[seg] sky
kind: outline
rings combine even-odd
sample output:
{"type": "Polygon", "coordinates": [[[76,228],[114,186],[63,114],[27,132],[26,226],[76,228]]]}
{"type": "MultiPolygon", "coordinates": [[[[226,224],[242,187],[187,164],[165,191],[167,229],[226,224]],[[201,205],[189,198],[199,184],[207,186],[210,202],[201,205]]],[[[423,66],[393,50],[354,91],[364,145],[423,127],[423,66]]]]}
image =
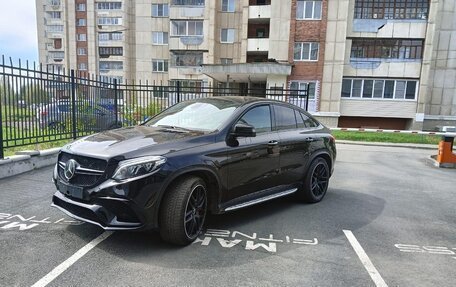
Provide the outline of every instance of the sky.
{"type": "Polygon", "coordinates": [[[35,0],[0,0],[0,56],[5,55],[6,60],[9,57],[13,58],[14,63],[17,63],[19,58],[23,61],[28,60],[32,62],[34,61],[38,62],[38,53],[37,30],[36,15],[35,0]]]}

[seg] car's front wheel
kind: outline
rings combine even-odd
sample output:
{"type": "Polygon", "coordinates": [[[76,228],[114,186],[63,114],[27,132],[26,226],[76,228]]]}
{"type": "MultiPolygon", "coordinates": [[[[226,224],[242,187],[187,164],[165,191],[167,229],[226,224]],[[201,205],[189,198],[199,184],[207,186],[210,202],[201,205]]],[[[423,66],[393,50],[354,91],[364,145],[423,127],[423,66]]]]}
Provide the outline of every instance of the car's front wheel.
{"type": "Polygon", "coordinates": [[[303,186],[298,193],[298,197],[302,200],[309,203],[315,203],[321,201],[325,195],[327,191],[329,183],[330,172],[329,167],[327,163],[323,158],[319,157],[312,161],[303,182],[303,186]]]}
{"type": "Polygon", "coordinates": [[[174,244],[183,245],[187,245],[194,241],[202,231],[207,211],[207,192],[205,182],[200,178],[193,176],[188,176],[180,179],[168,189],[162,202],[159,218],[160,230],[160,234],[163,240],[174,244]]]}

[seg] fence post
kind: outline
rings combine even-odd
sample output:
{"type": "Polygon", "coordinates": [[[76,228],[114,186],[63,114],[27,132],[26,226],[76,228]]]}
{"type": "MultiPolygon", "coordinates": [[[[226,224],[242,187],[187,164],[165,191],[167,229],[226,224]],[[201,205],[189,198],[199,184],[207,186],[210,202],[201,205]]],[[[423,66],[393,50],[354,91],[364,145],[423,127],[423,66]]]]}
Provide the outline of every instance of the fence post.
{"type": "Polygon", "coordinates": [[[308,111],[309,99],[309,89],[310,85],[308,82],[306,92],[306,111],[308,111]]]}
{"type": "Polygon", "coordinates": [[[77,130],[76,119],[76,90],[75,73],[74,69],[72,69],[70,74],[71,86],[71,93],[72,113],[72,133],[73,139],[76,139],[77,137],[77,133],[76,128],[77,130]]]}
{"type": "MultiPolygon", "coordinates": [[[[2,102],[2,97],[0,97],[0,159],[4,159],[3,140],[3,127],[2,102]]],[[[5,69],[5,64],[4,55],[2,55],[2,68],[3,88],[3,95],[5,99],[6,97],[6,88],[5,69]]],[[[2,94],[2,91],[0,91],[0,94],[2,94]]]]}
{"type": "Polygon", "coordinates": [[[177,103],[181,102],[180,101],[180,81],[176,81],[176,87],[177,99],[177,103]]]}
{"type": "Polygon", "coordinates": [[[118,91],[117,80],[118,79],[114,78],[114,101],[115,99],[114,103],[115,121],[115,127],[117,127],[119,119],[118,118],[118,91]]]}

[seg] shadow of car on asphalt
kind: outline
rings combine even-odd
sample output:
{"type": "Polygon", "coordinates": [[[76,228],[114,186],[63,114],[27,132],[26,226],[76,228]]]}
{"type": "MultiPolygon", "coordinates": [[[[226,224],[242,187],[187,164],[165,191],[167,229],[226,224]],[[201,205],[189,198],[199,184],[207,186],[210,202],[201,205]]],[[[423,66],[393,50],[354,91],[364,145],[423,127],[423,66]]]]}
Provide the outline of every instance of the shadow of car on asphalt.
{"type": "MultiPolygon", "coordinates": [[[[299,202],[292,196],[279,199],[236,211],[220,215],[210,215],[207,219],[207,228],[242,232],[251,235],[255,232],[260,237],[267,237],[272,234],[276,237],[284,238],[286,235],[310,239],[317,238],[320,245],[334,238],[343,237],[343,229],[356,230],[371,223],[382,213],[386,202],[382,199],[368,194],[339,189],[330,189],[322,202],[315,204],[304,204],[299,202]]],[[[97,248],[128,261],[160,265],[166,267],[200,269],[211,268],[216,263],[219,267],[243,264],[270,256],[274,256],[282,252],[302,247],[302,245],[290,244],[285,248],[278,248],[277,253],[272,253],[262,249],[258,249],[254,252],[245,253],[241,256],[236,250],[245,250],[246,243],[245,238],[224,238],[225,240],[244,239],[233,248],[225,250],[214,238],[210,246],[203,248],[194,248],[202,245],[200,241],[192,246],[184,247],[174,246],[162,241],[156,231],[130,232],[116,232],[104,243],[97,248]],[[223,256],[223,262],[219,259],[223,256]]],[[[77,234],[83,228],[87,228],[88,223],[80,226],[69,226],[68,230],[77,234]]],[[[206,236],[200,235],[201,240],[206,236]]]]}

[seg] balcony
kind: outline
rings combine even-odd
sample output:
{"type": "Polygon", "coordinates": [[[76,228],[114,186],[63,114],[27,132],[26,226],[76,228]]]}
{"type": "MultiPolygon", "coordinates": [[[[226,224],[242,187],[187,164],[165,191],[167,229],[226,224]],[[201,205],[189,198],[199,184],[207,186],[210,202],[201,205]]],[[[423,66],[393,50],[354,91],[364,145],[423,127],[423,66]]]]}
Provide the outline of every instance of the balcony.
{"type": "Polygon", "coordinates": [[[247,52],[268,52],[269,50],[269,38],[249,38],[247,41],[247,52]]]}
{"type": "Polygon", "coordinates": [[[271,15],[271,5],[258,5],[256,6],[249,6],[249,19],[250,21],[261,20],[266,20],[270,19],[271,15]]]}
{"type": "Polygon", "coordinates": [[[180,6],[172,5],[169,8],[169,18],[172,19],[180,19],[203,18],[204,16],[205,7],[180,6]]]}

